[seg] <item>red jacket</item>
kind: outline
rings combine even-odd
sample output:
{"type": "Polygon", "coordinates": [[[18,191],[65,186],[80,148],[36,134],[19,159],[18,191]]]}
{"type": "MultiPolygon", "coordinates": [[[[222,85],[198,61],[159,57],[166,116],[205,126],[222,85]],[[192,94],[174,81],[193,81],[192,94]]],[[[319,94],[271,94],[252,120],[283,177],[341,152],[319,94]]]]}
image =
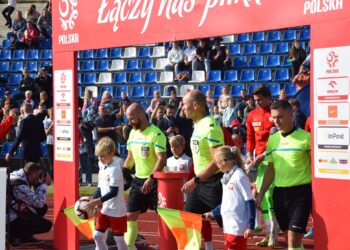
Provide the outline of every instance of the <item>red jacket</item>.
{"type": "Polygon", "coordinates": [[[271,112],[270,107],[266,108],[267,109],[257,108],[255,109],[248,114],[246,126],[247,126],[247,133],[246,152],[251,154],[252,156],[255,148],[255,155],[261,154],[265,151],[267,142],[270,134],[270,131],[274,124],[271,118],[271,112]]]}
{"type": "Polygon", "coordinates": [[[0,127],[0,141],[2,141],[6,136],[9,132],[13,123],[13,117],[9,116],[7,117],[1,122],[0,127]]]}

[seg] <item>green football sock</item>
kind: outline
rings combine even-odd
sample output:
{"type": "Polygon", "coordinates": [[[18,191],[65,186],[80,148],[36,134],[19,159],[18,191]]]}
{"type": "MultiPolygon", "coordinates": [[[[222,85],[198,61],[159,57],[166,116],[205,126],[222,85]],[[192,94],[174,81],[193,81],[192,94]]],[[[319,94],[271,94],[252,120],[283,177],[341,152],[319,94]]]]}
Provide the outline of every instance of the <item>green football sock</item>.
{"type": "Polygon", "coordinates": [[[134,247],[135,243],[138,233],[138,226],[136,221],[128,221],[127,224],[127,231],[125,234],[125,241],[128,247],[128,250],[134,250],[134,247]]]}

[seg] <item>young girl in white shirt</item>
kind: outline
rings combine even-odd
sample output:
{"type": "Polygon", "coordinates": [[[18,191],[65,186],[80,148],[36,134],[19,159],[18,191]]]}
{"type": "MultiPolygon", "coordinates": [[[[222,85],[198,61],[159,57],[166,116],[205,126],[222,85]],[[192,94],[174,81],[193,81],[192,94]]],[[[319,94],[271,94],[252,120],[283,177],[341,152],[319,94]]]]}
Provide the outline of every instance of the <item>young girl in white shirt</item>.
{"type": "Polygon", "coordinates": [[[102,137],[96,146],[95,152],[99,159],[99,166],[98,187],[90,202],[86,206],[87,209],[89,206],[94,207],[97,205],[102,205],[102,208],[98,215],[94,233],[94,240],[96,245],[96,249],[101,250],[107,250],[106,238],[105,234],[107,229],[110,228],[114,236],[114,240],[116,241],[118,249],[123,250],[128,250],[127,246],[124,240],[124,234],[127,230],[127,212],[123,192],[124,188],[123,173],[122,175],[123,160],[119,155],[114,142],[110,137],[102,137]]]}
{"type": "Polygon", "coordinates": [[[224,174],[221,180],[223,188],[222,204],[220,205],[210,212],[205,214],[205,218],[212,217],[222,216],[225,241],[225,250],[247,250],[247,238],[252,237],[254,228],[255,216],[255,202],[250,187],[250,183],[243,170],[243,163],[240,154],[240,150],[235,147],[223,146],[215,150],[214,158],[217,166],[224,174]]]}

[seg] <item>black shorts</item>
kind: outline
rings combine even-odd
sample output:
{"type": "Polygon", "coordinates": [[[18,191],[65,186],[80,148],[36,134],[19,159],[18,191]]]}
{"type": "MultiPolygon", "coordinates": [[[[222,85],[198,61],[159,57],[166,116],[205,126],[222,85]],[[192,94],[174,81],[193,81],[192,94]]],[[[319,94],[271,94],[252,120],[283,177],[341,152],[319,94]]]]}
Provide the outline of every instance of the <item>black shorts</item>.
{"type": "Polygon", "coordinates": [[[277,221],[282,231],[286,231],[287,230],[295,232],[304,234],[306,232],[306,228],[310,214],[312,206],[312,189],[311,184],[302,185],[293,187],[274,187],[273,198],[275,214],[277,221]]]}
{"type": "MultiPolygon", "coordinates": [[[[185,211],[191,212],[193,213],[202,214],[210,211],[216,207],[221,204],[222,198],[222,182],[221,184],[222,173],[218,173],[206,180],[200,182],[192,192],[186,195],[185,211]]],[[[219,225],[221,225],[221,217],[218,221],[219,225]]]]}
{"type": "Polygon", "coordinates": [[[147,179],[142,179],[135,177],[133,181],[132,182],[130,192],[128,198],[127,212],[132,212],[141,211],[141,214],[142,213],[146,212],[148,208],[155,210],[157,209],[157,181],[156,179],[152,180],[154,181],[153,187],[151,189],[150,193],[146,194],[142,193],[141,189],[144,183],[147,179]]]}

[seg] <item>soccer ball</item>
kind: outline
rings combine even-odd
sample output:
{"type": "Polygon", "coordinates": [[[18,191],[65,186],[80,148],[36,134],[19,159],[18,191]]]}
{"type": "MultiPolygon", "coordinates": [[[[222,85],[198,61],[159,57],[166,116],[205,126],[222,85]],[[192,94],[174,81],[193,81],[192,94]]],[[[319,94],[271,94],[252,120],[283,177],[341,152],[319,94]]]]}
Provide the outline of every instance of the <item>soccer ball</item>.
{"type": "Polygon", "coordinates": [[[75,212],[77,216],[81,219],[86,220],[92,217],[96,214],[97,210],[97,206],[95,207],[90,207],[90,208],[86,210],[83,208],[87,205],[86,204],[90,202],[90,197],[86,196],[82,196],[79,200],[76,201],[75,206],[75,212]]]}

